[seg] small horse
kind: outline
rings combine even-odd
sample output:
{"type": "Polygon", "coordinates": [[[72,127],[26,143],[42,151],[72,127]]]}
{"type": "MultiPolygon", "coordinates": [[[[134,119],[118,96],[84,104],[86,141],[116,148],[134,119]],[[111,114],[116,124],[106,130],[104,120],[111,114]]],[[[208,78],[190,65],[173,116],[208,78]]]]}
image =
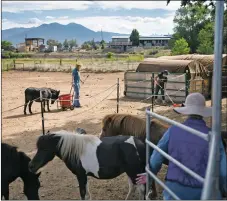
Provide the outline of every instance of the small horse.
{"type": "Polygon", "coordinates": [[[25,93],[25,98],[24,111],[24,115],[26,115],[26,109],[28,102],[29,104],[29,110],[30,114],[32,114],[31,107],[34,101],[37,102],[41,102],[40,97],[40,90],[42,94],[42,98],[44,98],[43,103],[43,110],[45,113],[45,101],[47,104],[47,110],[50,111],[49,106],[49,99],[51,99],[51,104],[55,104],[53,103],[58,99],[60,92],[60,91],[49,88],[37,88],[29,87],[31,88],[27,88],[24,93],[25,93]]]}
{"type": "MultiPolygon", "coordinates": [[[[126,135],[134,136],[138,138],[142,141],[145,142],[146,136],[146,122],[145,120],[134,115],[124,114],[110,114],[105,116],[102,120],[102,130],[100,136],[100,138],[109,136],[126,135]]],[[[159,143],[158,142],[162,137],[165,132],[169,127],[169,125],[165,124],[160,121],[156,119],[151,120],[150,129],[151,135],[150,133],[151,142],[155,144],[159,143]]]]}
{"type": "Polygon", "coordinates": [[[40,168],[44,166],[56,156],[63,160],[71,172],[76,175],[79,185],[81,199],[87,199],[91,198],[89,192],[87,181],[87,176],[91,176],[98,179],[112,179],[120,175],[125,172],[129,178],[129,191],[126,200],[132,194],[134,190],[138,189],[140,194],[140,200],[145,198],[145,185],[136,185],[136,180],[137,174],[145,172],[146,153],[145,155],[145,144],[138,139],[132,136],[119,136],[102,138],[101,141],[97,136],[86,134],[88,135],[84,135],[68,132],[64,130],[52,133],[48,132],[46,135],[38,137],[37,146],[37,152],[36,154],[29,164],[30,171],[35,172],[40,168]]]}
{"type": "Polygon", "coordinates": [[[5,143],[1,143],[1,152],[2,150],[1,159],[2,168],[1,177],[1,199],[4,195],[4,199],[9,200],[9,184],[14,181],[19,177],[23,180],[24,184],[24,193],[30,201],[31,200],[39,200],[38,189],[39,191],[40,185],[39,179],[40,174],[35,174],[30,172],[28,168],[28,165],[31,160],[26,154],[22,152],[18,152],[16,147],[9,145],[5,143]]]}
{"type": "MultiPolygon", "coordinates": [[[[113,136],[123,135],[127,135],[136,137],[145,143],[146,135],[146,122],[145,120],[134,115],[124,114],[109,114],[104,117],[102,121],[102,130],[100,136],[100,140],[104,137],[113,136]]],[[[165,124],[160,121],[156,119],[153,119],[150,124],[150,138],[151,142],[157,145],[159,141],[162,137],[163,135],[169,127],[169,125],[165,124]]],[[[152,198],[156,198],[157,194],[154,179],[151,185],[152,191],[153,192],[149,194],[152,198]]],[[[164,163],[164,164],[168,165],[169,161],[165,158],[164,163]]],[[[151,152],[152,154],[153,150],[151,147],[151,152]]]]}

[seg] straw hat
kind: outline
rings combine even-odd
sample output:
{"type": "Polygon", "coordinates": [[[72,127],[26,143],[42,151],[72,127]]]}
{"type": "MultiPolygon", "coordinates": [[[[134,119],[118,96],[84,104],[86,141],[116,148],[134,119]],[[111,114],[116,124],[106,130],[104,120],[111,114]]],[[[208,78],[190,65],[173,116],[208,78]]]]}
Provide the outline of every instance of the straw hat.
{"type": "Polygon", "coordinates": [[[199,93],[192,93],[188,95],[185,102],[184,107],[180,107],[172,109],[176,112],[185,115],[199,115],[203,117],[208,117],[212,116],[212,107],[206,107],[206,103],[205,99],[203,95],[199,93]]]}
{"type": "Polygon", "coordinates": [[[79,63],[77,63],[76,66],[77,69],[79,69],[83,66],[79,63]]]}

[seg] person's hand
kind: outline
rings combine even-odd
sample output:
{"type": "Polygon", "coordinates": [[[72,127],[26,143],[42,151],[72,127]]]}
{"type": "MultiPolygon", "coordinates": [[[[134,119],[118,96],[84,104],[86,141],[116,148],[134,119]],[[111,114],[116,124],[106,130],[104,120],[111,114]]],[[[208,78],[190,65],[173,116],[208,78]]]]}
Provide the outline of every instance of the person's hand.
{"type": "Polygon", "coordinates": [[[146,173],[140,173],[142,174],[137,174],[136,183],[137,184],[146,184],[146,173]]]}
{"type": "Polygon", "coordinates": [[[75,86],[74,82],[73,84],[72,82],[72,86],[75,86]]]}

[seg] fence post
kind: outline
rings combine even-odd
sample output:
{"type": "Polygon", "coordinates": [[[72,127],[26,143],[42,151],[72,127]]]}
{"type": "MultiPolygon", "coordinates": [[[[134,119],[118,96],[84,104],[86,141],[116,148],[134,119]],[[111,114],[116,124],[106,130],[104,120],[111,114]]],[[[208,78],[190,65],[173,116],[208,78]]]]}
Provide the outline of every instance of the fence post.
{"type": "Polygon", "coordinates": [[[40,90],[40,97],[41,107],[41,111],[42,123],[42,127],[43,135],[45,135],[44,124],[44,119],[43,108],[42,99],[43,101],[42,96],[42,90],[40,90]]]}
{"type": "Polygon", "coordinates": [[[119,111],[119,77],[117,80],[117,114],[119,111]]]}
{"type": "MultiPolygon", "coordinates": [[[[147,112],[150,112],[150,109],[148,108],[147,107],[146,112],[146,140],[150,141],[150,126],[151,118],[150,114],[147,114],[147,112]]],[[[146,142],[146,165],[149,170],[150,170],[149,162],[150,154],[150,147],[146,142]]],[[[146,195],[148,194],[150,185],[149,175],[147,171],[146,173],[146,195]]]]}
{"type": "Polygon", "coordinates": [[[154,73],[152,73],[152,112],[154,112],[154,73]]]}
{"type": "Polygon", "coordinates": [[[201,199],[205,200],[212,199],[218,199],[219,189],[219,180],[220,152],[219,147],[220,149],[221,129],[221,93],[222,79],[220,79],[222,76],[222,61],[223,39],[224,5],[224,1],[216,1],[215,14],[215,24],[214,53],[213,74],[213,78],[212,97],[213,104],[212,109],[212,132],[211,147],[209,155],[209,159],[208,161],[204,185],[201,199]]]}
{"type": "Polygon", "coordinates": [[[16,68],[15,58],[13,61],[14,71],[16,68]]]}
{"type": "Polygon", "coordinates": [[[185,77],[185,95],[187,98],[188,94],[188,70],[186,70],[185,77]]]}

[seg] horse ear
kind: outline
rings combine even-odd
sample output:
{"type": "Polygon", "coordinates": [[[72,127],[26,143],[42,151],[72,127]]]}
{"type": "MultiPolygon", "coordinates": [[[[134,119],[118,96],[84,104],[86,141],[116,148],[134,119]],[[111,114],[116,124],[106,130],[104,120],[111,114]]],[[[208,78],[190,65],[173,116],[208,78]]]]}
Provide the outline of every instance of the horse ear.
{"type": "Polygon", "coordinates": [[[46,134],[46,135],[50,134],[50,133],[49,129],[46,134]]]}
{"type": "Polygon", "coordinates": [[[39,178],[41,174],[41,172],[40,172],[36,174],[37,178],[39,178]]]}
{"type": "Polygon", "coordinates": [[[58,90],[58,94],[60,94],[60,90],[58,90]]]}

